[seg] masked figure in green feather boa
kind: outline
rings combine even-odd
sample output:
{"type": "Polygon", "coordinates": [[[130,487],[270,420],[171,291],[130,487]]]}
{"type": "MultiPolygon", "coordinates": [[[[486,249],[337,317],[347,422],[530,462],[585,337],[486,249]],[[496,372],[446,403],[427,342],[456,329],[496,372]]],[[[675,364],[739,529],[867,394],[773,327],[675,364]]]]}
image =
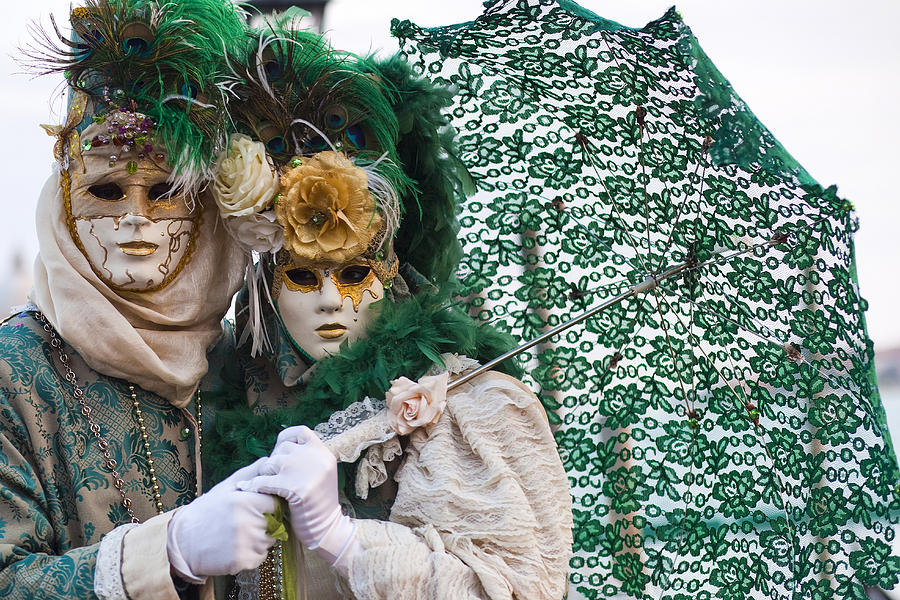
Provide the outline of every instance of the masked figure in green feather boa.
{"type": "Polygon", "coordinates": [[[233,89],[242,102],[231,110],[240,128],[219,160],[214,192],[227,228],[249,253],[247,287],[238,304],[237,329],[243,337],[243,392],[220,404],[208,437],[207,472],[217,479],[262,455],[261,475],[240,484],[241,489],[281,496],[287,503],[291,541],[279,544],[261,569],[237,575],[237,590],[250,597],[375,598],[563,598],[571,543],[571,517],[567,482],[545,414],[536,397],[511,374],[488,372],[448,392],[447,380],[508,348],[513,342],[497,331],[478,325],[451,305],[450,282],[460,254],[455,213],[468,180],[454,158],[452,138],[440,114],[449,93],[413,76],[403,60],[375,61],[332,51],[315,35],[276,26],[260,33],[243,60],[243,84],[233,89]]]}

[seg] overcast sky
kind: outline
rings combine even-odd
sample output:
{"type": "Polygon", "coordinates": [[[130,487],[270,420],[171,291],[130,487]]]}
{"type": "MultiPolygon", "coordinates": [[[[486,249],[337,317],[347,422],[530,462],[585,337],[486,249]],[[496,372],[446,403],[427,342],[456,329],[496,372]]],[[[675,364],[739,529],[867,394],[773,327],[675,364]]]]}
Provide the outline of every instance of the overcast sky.
{"type": "MultiPolygon", "coordinates": [[[[891,178],[900,170],[900,116],[896,109],[900,87],[900,39],[895,30],[900,18],[900,2],[885,0],[850,3],[840,0],[757,0],[750,2],[711,0],[686,0],[677,6],[710,57],[758,117],[822,185],[838,185],[839,194],[854,202],[861,225],[856,241],[861,291],[870,303],[867,325],[878,350],[900,345],[900,323],[895,306],[900,302],[900,243],[900,203],[891,178]]],[[[50,12],[66,22],[69,1],[40,0],[33,2],[5,2],[0,29],[3,50],[0,59],[0,122],[6,143],[0,144],[0,171],[5,187],[0,203],[0,258],[19,249],[30,264],[35,251],[33,211],[39,188],[49,172],[52,142],[37,124],[59,121],[50,98],[60,82],[51,78],[32,79],[15,73],[20,70],[11,59],[19,44],[27,40],[26,24],[36,18],[47,24],[50,12]]],[[[388,32],[391,17],[407,18],[426,27],[468,21],[480,14],[482,4],[475,0],[432,1],[372,0],[331,0],[325,24],[336,47],[357,52],[397,49],[388,32]]],[[[599,15],[630,26],[640,26],[662,15],[672,2],[653,0],[582,0],[582,4],[599,15]]],[[[7,259],[0,259],[0,276],[7,271],[7,259]]]]}

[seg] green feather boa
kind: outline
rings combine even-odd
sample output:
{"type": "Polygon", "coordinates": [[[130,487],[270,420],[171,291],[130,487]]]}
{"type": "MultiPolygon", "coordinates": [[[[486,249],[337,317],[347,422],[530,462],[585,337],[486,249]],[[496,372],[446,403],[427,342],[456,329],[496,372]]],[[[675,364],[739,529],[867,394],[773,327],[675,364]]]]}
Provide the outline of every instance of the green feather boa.
{"type": "MultiPolygon", "coordinates": [[[[485,362],[514,347],[514,339],[490,327],[477,323],[449,301],[448,296],[423,294],[398,303],[383,302],[380,315],[369,329],[367,337],[342,346],[340,354],[320,360],[305,386],[298,388],[294,407],[258,414],[247,405],[244,390],[235,390],[226,396],[209,398],[217,407],[214,427],[204,434],[204,470],[212,482],[220,481],[239,468],[270,452],[280,431],[287,427],[301,424],[312,427],[327,420],[331,414],[365,397],[383,398],[393,379],[402,376],[420,378],[432,365],[441,363],[440,354],[447,352],[463,354],[485,362]]],[[[522,375],[519,365],[510,360],[501,370],[518,377],[522,375]]]]}

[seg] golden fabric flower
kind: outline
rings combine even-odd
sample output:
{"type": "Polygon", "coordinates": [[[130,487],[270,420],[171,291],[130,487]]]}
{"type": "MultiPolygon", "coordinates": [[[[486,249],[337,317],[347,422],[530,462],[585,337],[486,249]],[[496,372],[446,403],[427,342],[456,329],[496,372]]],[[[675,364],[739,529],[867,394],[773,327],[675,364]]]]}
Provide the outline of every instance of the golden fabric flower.
{"type": "Polygon", "coordinates": [[[285,246],[297,258],[311,261],[344,262],[363,253],[380,229],[382,221],[375,209],[375,203],[368,189],[367,173],[341,154],[326,150],[304,160],[297,166],[286,171],[281,178],[282,194],[275,207],[276,217],[284,228],[285,246]]]}

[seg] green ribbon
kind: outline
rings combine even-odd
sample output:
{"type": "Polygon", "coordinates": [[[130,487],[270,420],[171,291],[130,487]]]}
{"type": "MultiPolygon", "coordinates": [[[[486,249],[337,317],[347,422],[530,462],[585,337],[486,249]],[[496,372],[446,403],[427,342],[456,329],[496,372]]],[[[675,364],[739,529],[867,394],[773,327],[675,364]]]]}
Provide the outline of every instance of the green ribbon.
{"type": "Polygon", "coordinates": [[[287,502],[281,498],[276,498],[276,505],[274,513],[265,513],[266,523],[266,534],[278,541],[282,542],[282,600],[297,600],[297,572],[298,566],[295,551],[296,546],[292,530],[290,526],[290,515],[287,502]]]}

